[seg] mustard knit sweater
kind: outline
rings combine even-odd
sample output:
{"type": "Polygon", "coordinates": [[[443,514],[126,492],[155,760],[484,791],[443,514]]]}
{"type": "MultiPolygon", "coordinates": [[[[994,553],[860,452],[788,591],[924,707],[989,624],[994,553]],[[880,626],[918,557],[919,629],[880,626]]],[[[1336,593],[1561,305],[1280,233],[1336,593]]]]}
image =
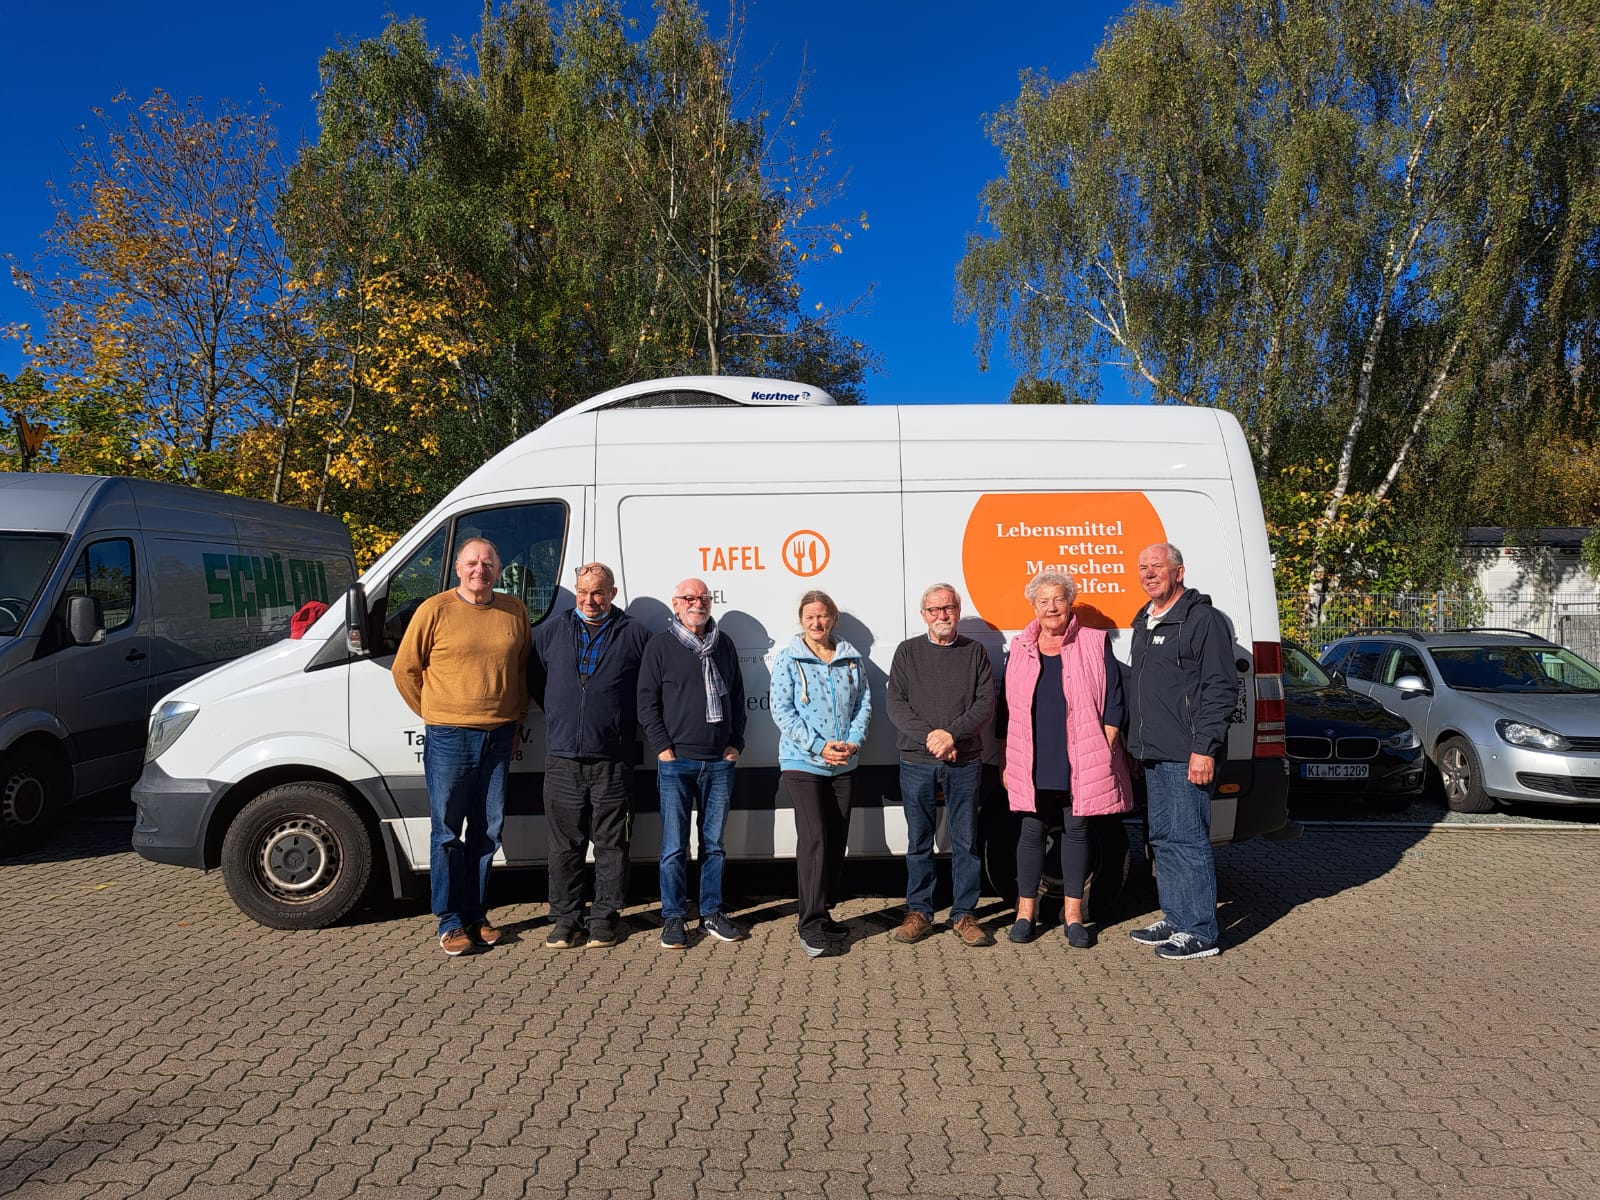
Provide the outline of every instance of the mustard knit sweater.
{"type": "Polygon", "coordinates": [[[462,599],[454,589],[426,599],[413,615],[391,667],[394,683],[409,707],[428,724],[489,730],[524,718],[529,703],[527,680],[530,628],[525,607],[517,598],[496,592],[490,605],[479,606],[462,599]]]}

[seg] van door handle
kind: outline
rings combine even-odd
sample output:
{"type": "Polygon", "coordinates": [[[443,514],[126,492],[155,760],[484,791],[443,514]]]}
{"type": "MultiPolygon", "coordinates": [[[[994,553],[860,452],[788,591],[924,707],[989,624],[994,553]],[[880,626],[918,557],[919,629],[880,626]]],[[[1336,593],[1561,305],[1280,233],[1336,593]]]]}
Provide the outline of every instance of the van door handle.
{"type": "Polygon", "coordinates": [[[146,656],[142,650],[134,649],[127,654],[125,661],[132,662],[143,660],[146,656]]]}

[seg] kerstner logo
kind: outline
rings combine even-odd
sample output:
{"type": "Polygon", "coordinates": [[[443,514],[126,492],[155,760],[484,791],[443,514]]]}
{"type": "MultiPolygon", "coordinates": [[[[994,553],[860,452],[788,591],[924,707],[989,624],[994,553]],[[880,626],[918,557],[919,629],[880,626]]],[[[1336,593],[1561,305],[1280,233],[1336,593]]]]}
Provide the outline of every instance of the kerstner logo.
{"type": "Polygon", "coordinates": [[[781,392],[768,392],[752,391],[751,398],[758,401],[782,401],[797,402],[809,400],[810,392],[791,393],[781,392]]]}

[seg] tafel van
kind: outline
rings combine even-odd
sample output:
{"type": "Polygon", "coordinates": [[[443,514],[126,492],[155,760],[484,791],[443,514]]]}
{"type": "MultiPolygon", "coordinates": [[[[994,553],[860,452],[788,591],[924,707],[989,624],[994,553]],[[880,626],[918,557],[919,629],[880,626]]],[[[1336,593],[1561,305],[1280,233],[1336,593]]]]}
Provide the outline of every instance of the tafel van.
{"type": "Polygon", "coordinates": [[[139,776],[150,708],[161,696],[215,666],[285,637],[293,612],[307,600],[338,600],[356,575],[348,531],[337,517],[170,484],[128,478],[39,473],[0,474],[0,853],[36,846],[68,800],[130,784],[139,776]]]}
{"type": "MultiPolygon", "coordinates": [[[[844,609],[838,631],[868,657],[876,716],[858,768],[849,853],[874,857],[903,854],[907,840],[883,690],[895,645],[923,628],[916,612],[924,586],[953,581],[968,599],[963,630],[986,641],[999,667],[1007,639],[1032,618],[1022,587],[1038,569],[1065,567],[1080,581],[1079,617],[1117,631],[1115,649],[1127,661],[1130,620],[1144,600],[1135,570],[1143,546],[1168,539],[1184,549],[1191,582],[1207,592],[1235,627],[1239,696],[1211,826],[1217,842],[1283,829],[1286,797],[1277,614],[1263,515],[1245,439],[1231,415],[1209,410],[1076,406],[845,407],[803,383],[699,376],[637,384],[610,391],[546,422],[473,473],[369,570],[345,600],[307,633],[174,692],[153,712],[148,763],[137,787],[134,844],[148,859],[221,871],[235,902],[260,923],[287,928],[327,925],[354,906],[377,866],[399,894],[428,870],[429,826],[420,723],[401,701],[388,671],[413,606],[449,586],[455,548],[467,537],[491,538],[505,564],[500,588],[523,599],[535,624],[571,608],[573,568],[592,559],[613,565],[624,607],[654,630],[666,627],[672,587],[692,575],[711,586],[719,628],[738,645],[750,718],[724,841],[730,858],[792,858],[794,816],[780,795],[776,729],[767,716],[771,663],[794,629],[798,596],[825,588],[844,609]]],[[[542,722],[536,710],[525,724],[509,788],[502,862],[538,865],[546,853],[541,798],[542,722]]],[[[660,826],[650,759],[639,779],[633,847],[641,859],[658,852],[660,826]]]]}

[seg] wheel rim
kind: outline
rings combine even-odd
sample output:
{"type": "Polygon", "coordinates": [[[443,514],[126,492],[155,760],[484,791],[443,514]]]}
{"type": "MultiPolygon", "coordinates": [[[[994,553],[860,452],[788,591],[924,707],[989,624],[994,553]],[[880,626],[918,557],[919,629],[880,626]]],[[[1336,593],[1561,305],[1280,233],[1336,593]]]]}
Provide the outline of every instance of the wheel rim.
{"type": "Polygon", "coordinates": [[[46,790],[44,780],[35,773],[22,769],[13,773],[6,781],[3,793],[0,797],[0,813],[6,825],[17,827],[27,826],[35,823],[42,817],[46,806],[46,790]]]}
{"type": "Polygon", "coordinates": [[[333,832],[325,823],[307,815],[283,818],[266,831],[259,842],[256,858],[259,880],[266,891],[283,900],[303,902],[313,899],[328,889],[338,877],[341,860],[339,844],[333,832]]]}
{"type": "Polygon", "coordinates": [[[1444,792],[1448,799],[1458,800],[1466,797],[1470,784],[1471,770],[1464,753],[1457,748],[1449,748],[1441,755],[1440,762],[1441,779],[1444,792]]]}

